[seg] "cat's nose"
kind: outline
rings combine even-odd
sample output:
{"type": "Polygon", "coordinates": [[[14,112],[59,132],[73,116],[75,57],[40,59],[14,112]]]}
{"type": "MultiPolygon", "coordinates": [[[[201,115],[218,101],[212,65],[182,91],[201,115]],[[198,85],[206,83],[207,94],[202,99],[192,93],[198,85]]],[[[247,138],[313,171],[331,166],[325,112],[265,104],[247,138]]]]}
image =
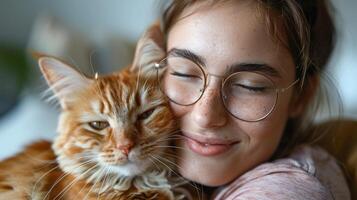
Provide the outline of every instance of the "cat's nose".
{"type": "Polygon", "coordinates": [[[131,143],[121,144],[117,144],[116,147],[118,149],[127,156],[128,156],[128,155],[130,151],[134,145],[134,144],[130,142],[131,143]]]}

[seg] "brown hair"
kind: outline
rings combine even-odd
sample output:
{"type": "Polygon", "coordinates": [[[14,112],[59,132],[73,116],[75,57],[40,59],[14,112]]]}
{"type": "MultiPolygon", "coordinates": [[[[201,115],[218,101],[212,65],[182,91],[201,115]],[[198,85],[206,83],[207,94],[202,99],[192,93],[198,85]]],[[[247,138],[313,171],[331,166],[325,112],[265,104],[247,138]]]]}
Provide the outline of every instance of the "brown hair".
{"type": "MultiPolygon", "coordinates": [[[[325,0],[256,0],[258,13],[264,18],[269,32],[273,38],[288,48],[294,60],[296,68],[296,78],[300,78],[301,84],[300,92],[303,96],[305,91],[312,83],[314,78],[321,76],[332,53],[335,45],[335,28],[330,11],[331,5],[325,0]]],[[[299,143],[312,141],[316,138],[308,134],[306,130],[310,125],[316,112],[318,103],[313,104],[310,100],[310,105],[309,112],[305,112],[302,116],[293,119],[289,119],[286,129],[278,150],[276,156],[283,156],[299,143]]],[[[194,4],[204,2],[209,5],[216,5],[230,0],[174,0],[168,4],[164,12],[162,18],[163,31],[166,36],[172,27],[179,19],[182,12],[194,4]]],[[[315,101],[319,100],[318,97],[315,101]]]]}

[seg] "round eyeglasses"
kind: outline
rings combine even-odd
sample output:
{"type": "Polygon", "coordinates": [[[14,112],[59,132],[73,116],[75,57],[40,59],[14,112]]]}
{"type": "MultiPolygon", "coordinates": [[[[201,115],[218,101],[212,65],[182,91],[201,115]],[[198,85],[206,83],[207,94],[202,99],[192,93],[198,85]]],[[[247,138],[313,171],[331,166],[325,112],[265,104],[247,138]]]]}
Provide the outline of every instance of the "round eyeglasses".
{"type": "MultiPolygon", "coordinates": [[[[284,88],[277,88],[272,80],[264,74],[255,72],[245,71],[240,71],[231,74],[226,77],[222,78],[220,92],[223,104],[226,110],[234,117],[243,121],[252,122],[260,121],[266,118],[275,108],[278,98],[278,94],[287,90],[297,83],[299,79],[296,80],[288,86],[284,88]]],[[[208,76],[212,76],[221,77],[219,76],[210,74],[205,72],[204,68],[198,64],[188,59],[176,56],[170,56],[165,58],[158,63],[155,63],[155,67],[157,71],[157,76],[161,91],[168,97],[168,99],[176,104],[184,106],[189,106],[195,104],[202,96],[208,85],[208,76]]]]}

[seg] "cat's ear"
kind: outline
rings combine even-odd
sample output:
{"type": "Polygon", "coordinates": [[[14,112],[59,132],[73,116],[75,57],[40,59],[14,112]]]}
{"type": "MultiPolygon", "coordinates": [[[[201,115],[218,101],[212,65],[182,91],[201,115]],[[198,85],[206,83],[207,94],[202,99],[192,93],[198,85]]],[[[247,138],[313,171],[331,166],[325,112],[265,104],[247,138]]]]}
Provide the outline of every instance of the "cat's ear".
{"type": "Polygon", "coordinates": [[[54,93],[55,97],[57,97],[62,107],[65,108],[67,103],[70,102],[76,92],[80,91],[87,87],[93,81],[82,74],[73,68],[69,65],[53,57],[48,56],[38,57],[38,62],[42,73],[46,80],[50,88],[54,93]]]}
{"type": "Polygon", "coordinates": [[[142,74],[146,75],[151,74],[155,74],[154,67],[154,63],[159,61],[164,58],[165,54],[165,39],[160,27],[160,23],[158,21],[150,26],[138,41],[134,57],[134,61],[131,67],[131,71],[138,71],[142,74]]]}

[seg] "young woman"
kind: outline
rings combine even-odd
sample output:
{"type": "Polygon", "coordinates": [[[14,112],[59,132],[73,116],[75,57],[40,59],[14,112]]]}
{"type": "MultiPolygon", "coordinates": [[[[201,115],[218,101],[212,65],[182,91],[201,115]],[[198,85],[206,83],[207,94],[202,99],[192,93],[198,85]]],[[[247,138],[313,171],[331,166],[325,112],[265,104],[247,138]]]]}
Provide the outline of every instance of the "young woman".
{"type": "Polygon", "coordinates": [[[163,16],[163,30],[166,42],[167,57],[156,65],[163,73],[160,83],[161,88],[170,100],[172,109],[180,121],[183,139],[176,144],[180,147],[178,163],[180,173],[186,178],[203,185],[216,188],[210,198],[216,199],[350,199],[348,188],[342,172],[335,160],[322,149],[308,144],[311,135],[307,135],[306,126],[311,121],[308,117],[308,112],[319,85],[320,76],[333,49],[334,29],[331,18],[327,11],[326,2],[322,0],[301,1],[295,0],[175,0],[170,3],[163,16]]]}

